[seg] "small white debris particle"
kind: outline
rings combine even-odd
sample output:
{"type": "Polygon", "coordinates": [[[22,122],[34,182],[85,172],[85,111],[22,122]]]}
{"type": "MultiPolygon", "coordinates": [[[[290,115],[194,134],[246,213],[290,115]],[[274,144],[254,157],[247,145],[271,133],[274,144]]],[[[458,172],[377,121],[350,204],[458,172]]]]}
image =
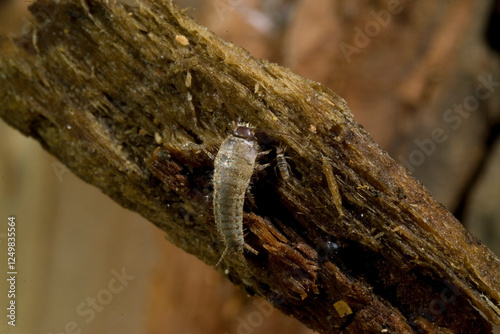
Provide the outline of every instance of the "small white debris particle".
{"type": "Polygon", "coordinates": [[[185,46],[189,45],[189,40],[183,35],[176,35],[175,38],[176,41],[182,45],[185,46]]]}
{"type": "Polygon", "coordinates": [[[185,81],[185,86],[189,88],[191,85],[192,81],[192,77],[190,72],[188,70],[185,81]]]}
{"type": "Polygon", "coordinates": [[[260,86],[258,82],[257,82],[254,87],[254,94],[257,94],[259,90],[260,86]]]}
{"type": "Polygon", "coordinates": [[[155,141],[158,145],[162,143],[162,139],[161,135],[157,132],[156,131],[154,135],[155,141]]]}

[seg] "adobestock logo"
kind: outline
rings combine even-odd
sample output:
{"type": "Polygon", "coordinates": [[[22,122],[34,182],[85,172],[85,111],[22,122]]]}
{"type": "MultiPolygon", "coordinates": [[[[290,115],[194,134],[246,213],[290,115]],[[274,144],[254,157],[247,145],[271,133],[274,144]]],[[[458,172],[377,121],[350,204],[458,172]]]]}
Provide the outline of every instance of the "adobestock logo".
{"type": "MultiPolygon", "coordinates": [[[[59,7],[56,2],[43,1],[45,2],[37,2],[37,11],[33,14],[39,28],[51,22],[52,19],[56,16],[59,11],[59,7]]],[[[32,20],[25,16],[21,18],[23,25],[19,33],[12,32],[7,34],[8,39],[15,45],[14,40],[20,38],[29,34],[33,32],[33,39],[36,40],[36,31],[33,31],[33,25],[32,20]]],[[[29,6],[33,4],[33,0],[25,0],[24,3],[29,6]]],[[[35,50],[37,48],[36,43],[34,43],[35,50]]]]}
{"type": "Polygon", "coordinates": [[[220,20],[224,20],[225,17],[232,12],[239,6],[242,4],[243,0],[217,0],[211,5],[213,5],[220,20]]]}
{"type": "Polygon", "coordinates": [[[431,301],[423,308],[417,313],[412,314],[410,317],[411,321],[416,328],[418,333],[427,333],[427,330],[426,330],[415,323],[415,321],[418,317],[422,317],[433,323],[437,320],[439,316],[446,312],[446,308],[455,302],[460,293],[456,287],[449,282],[445,281],[445,287],[441,291],[438,298],[431,301]]]}
{"type": "Polygon", "coordinates": [[[254,300],[253,303],[256,309],[250,313],[244,318],[240,316],[237,317],[238,326],[237,327],[237,334],[246,334],[259,333],[255,330],[263,325],[266,318],[270,317],[274,312],[274,307],[265,300],[254,300]]]}
{"type": "MultiPolygon", "coordinates": [[[[478,76],[479,83],[476,88],[474,94],[465,97],[461,103],[455,103],[452,107],[445,110],[442,116],[444,122],[448,125],[451,130],[455,130],[459,129],[465,119],[468,119],[471,114],[479,109],[480,102],[491,97],[496,88],[500,86],[500,82],[492,80],[492,73],[484,76],[478,76]]],[[[399,162],[406,166],[412,174],[415,170],[415,168],[423,164],[427,158],[435,152],[438,144],[444,143],[449,138],[445,130],[439,127],[431,131],[430,137],[422,139],[415,139],[414,142],[416,148],[411,151],[407,158],[400,155],[398,158],[399,162]]]]}
{"type": "Polygon", "coordinates": [[[96,318],[97,314],[103,311],[107,305],[111,303],[116,295],[120,293],[128,286],[131,281],[135,279],[135,276],[129,275],[125,272],[125,268],[122,268],[120,272],[115,269],[111,270],[112,277],[105,288],[101,289],[93,296],[89,296],[76,307],[75,312],[79,319],[67,321],[64,325],[62,331],[53,332],[49,332],[49,334],[78,334],[83,333],[85,325],[92,322],[96,318]]]}
{"type": "Polygon", "coordinates": [[[352,62],[351,56],[354,54],[358,54],[371,43],[372,39],[378,36],[382,30],[382,28],[386,28],[392,20],[392,15],[400,14],[403,10],[403,6],[400,0],[390,0],[387,4],[387,9],[384,9],[377,12],[373,10],[369,14],[374,18],[366,23],[363,30],[357,26],[353,29],[355,33],[352,44],[341,42],[339,46],[348,64],[352,62]]]}

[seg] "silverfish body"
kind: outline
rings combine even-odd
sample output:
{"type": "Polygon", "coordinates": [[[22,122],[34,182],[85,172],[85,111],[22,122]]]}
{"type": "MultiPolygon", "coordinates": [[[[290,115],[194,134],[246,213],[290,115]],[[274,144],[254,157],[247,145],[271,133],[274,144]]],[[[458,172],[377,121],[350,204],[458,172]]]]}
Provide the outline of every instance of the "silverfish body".
{"type": "Polygon", "coordinates": [[[234,252],[239,255],[243,254],[244,239],[242,222],[243,218],[243,210],[245,194],[255,167],[255,163],[258,153],[258,143],[254,136],[254,129],[243,126],[239,126],[223,142],[215,158],[213,183],[214,185],[214,201],[213,199],[215,221],[220,235],[223,237],[226,247],[217,265],[221,262],[227,251],[234,252]]]}

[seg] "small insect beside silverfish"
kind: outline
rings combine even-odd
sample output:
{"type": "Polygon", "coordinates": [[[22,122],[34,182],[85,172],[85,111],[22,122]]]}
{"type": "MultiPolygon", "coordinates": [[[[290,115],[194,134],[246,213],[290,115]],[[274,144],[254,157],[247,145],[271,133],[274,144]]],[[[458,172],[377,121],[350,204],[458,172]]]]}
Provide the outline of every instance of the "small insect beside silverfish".
{"type": "Polygon", "coordinates": [[[283,180],[285,180],[289,179],[290,175],[290,167],[286,161],[287,157],[285,157],[283,147],[279,146],[276,149],[276,166],[278,169],[283,180]]]}
{"type": "Polygon", "coordinates": [[[219,234],[223,237],[226,247],[216,266],[218,266],[228,251],[232,252],[239,256],[243,255],[244,242],[243,231],[243,210],[245,194],[255,167],[256,160],[259,153],[259,149],[257,141],[255,137],[255,129],[240,125],[225,139],[220,148],[215,159],[214,166],[214,175],[213,179],[214,189],[214,197],[213,204],[215,220],[219,234]]]}

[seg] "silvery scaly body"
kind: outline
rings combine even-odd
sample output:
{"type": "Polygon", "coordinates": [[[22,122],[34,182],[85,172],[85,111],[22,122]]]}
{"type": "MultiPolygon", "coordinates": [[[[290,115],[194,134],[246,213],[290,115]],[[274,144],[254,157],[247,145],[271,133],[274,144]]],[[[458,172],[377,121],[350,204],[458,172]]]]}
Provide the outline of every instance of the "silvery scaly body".
{"type": "Polygon", "coordinates": [[[214,185],[214,201],[213,199],[215,221],[220,235],[224,238],[226,246],[217,266],[225,255],[228,250],[239,255],[243,254],[244,239],[242,222],[243,218],[243,210],[245,194],[250,182],[255,166],[256,159],[259,151],[257,142],[254,136],[254,130],[243,126],[238,126],[224,141],[221,146],[215,159],[213,183],[214,185]]]}

